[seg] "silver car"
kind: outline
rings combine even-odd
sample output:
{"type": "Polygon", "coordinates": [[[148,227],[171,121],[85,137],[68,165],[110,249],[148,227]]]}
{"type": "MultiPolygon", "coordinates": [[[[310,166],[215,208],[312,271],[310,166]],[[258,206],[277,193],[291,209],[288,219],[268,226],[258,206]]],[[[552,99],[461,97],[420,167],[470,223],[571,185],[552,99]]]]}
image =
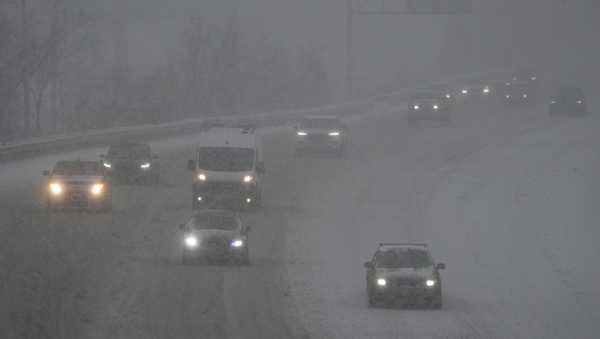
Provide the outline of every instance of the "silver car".
{"type": "Polygon", "coordinates": [[[180,225],[180,229],[183,233],[181,240],[183,247],[182,262],[185,264],[201,261],[207,261],[232,262],[243,265],[248,265],[250,261],[248,243],[248,233],[251,229],[242,223],[241,219],[237,213],[231,211],[219,210],[210,210],[199,210],[187,223],[180,225]]]}

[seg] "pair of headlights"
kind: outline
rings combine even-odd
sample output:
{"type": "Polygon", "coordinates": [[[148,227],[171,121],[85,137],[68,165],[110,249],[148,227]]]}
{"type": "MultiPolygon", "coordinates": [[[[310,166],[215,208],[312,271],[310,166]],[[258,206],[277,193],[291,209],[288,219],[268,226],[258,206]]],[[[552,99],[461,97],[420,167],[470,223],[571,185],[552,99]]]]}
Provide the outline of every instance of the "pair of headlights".
{"type": "MultiPolygon", "coordinates": [[[[338,131],[330,131],[329,133],[328,131],[328,136],[333,136],[331,137],[340,136],[341,133],[338,131]]],[[[306,136],[309,134],[305,131],[298,131],[297,134],[299,136],[306,136]]]]}
{"type": "MultiPolygon", "coordinates": [[[[436,283],[437,284],[436,280],[432,279],[427,279],[425,282],[425,286],[429,288],[435,287],[436,283]]],[[[378,286],[382,287],[386,287],[387,285],[387,280],[384,278],[378,278],[377,281],[376,280],[378,286]]]]}
{"type": "MultiPolygon", "coordinates": [[[[437,110],[439,109],[439,105],[438,104],[434,104],[432,107],[433,110],[437,110]]],[[[419,110],[421,108],[420,105],[414,105],[413,108],[415,110],[419,110]]]]}
{"type": "MultiPolygon", "coordinates": [[[[243,182],[246,183],[250,183],[254,181],[254,177],[251,175],[245,175],[242,179],[243,182]]],[[[206,174],[202,173],[200,173],[199,175],[198,173],[197,179],[202,182],[207,181],[207,177],[206,174]]]]}
{"type": "MultiPolygon", "coordinates": [[[[49,184],[49,189],[52,194],[56,196],[61,195],[64,191],[64,187],[61,183],[55,182],[49,184]]],[[[92,195],[97,196],[102,195],[104,191],[104,184],[100,183],[95,183],[90,186],[89,190],[92,195]]]]}
{"type": "MultiPolygon", "coordinates": [[[[151,166],[152,165],[148,162],[146,162],[141,164],[140,165],[140,169],[141,169],[145,170],[150,168],[151,166]]],[[[104,162],[103,165],[105,168],[110,169],[112,168],[112,164],[104,162]]]]}
{"type": "MultiPolygon", "coordinates": [[[[197,248],[199,244],[199,240],[197,236],[192,234],[193,235],[187,235],[184,240],[186,246],[191,249],[197,248]]],[[[230,247],[235,248],[240,248],[244,246],[244,241],[241,239],[234,239],[234,240],[230,242],[230,247]]]]}

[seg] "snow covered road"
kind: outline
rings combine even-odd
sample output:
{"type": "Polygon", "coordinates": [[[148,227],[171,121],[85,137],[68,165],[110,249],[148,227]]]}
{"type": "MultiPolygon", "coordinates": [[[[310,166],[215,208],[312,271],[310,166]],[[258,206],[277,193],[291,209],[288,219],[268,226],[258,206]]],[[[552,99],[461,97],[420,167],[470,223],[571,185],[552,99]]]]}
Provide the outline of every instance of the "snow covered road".
{"type": "MultiPolygon", "coordinates": [[[[60,213],[46,216],[39,201],[43,170],[52,165],[56,156],[5,164],[0,171],[0,266],[0,299],[4,306],[0,311],[0,338],[11,338],[407,338],[591,338],[599,319],[598,261],[600,253],[594,243],[599,234],[592,221],[597,219],[598,186],[594,178],[600,159],[596,152],[599,139],[592,128],[599,125],[593,117],[571,121],[555,121],[542,112],[469,109],[459,113],[452,126],[425,125],[410,129],[401,114],[382,114],[355,118],[350,125],[350,150],[346,159],[292,158],[291,130],[280,128],[265,132],[267,179],[265,211],[243,216],[253,228],[250,240],[252,265],[248,267],[180,266],[177,225],[191,215],[189,177],[184,167],[194,148],[195,136],[153,143],[161,157],[163,180],[157,187],[121,186],[114,192],[116,211],[110,215],[60,213]],[[369,258],[379,241],[429,241],[437,259],[448,264],[444,277],[445,307],[440,311],[367,309],[362,263],[369,258]]],[[[93,149],[63,155],[95,158],[103,150],[93,149]]]]}

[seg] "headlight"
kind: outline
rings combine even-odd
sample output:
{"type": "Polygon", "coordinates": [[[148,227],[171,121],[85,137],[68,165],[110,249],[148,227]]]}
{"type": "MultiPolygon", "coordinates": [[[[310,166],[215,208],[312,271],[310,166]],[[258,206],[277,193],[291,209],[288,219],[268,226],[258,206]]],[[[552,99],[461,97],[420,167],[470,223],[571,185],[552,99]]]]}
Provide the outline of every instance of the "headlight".
{"type": "Polygon", "coordinates": [[[90,189],[90,191],[92,194],[97,196],[98,195],[102,194],[104,189],[104,186],[105,185],[97,183],[99,184],[93,184],[90,189]]]}
{"type": "Polygon", "coordinates": [[[490,90],[489,87],[485,87],[483,90],[484,95],[485,94],[489,94],[490,90]]]}
{"type": "Polygon", "coordinates": [[[254,177],[250,175],[247,175],[243,177],[243,182],[246,183],[250,183],[254,181],[254,177]]]}
{"type": "Polygon", "coordinates": [[[427,279],[429,280],[426,280],[426,286],[429,287],[434,287],[436,284],[436,280],[431,279],[427,279]]]}
{"type": "Polygon", "coordinates": [[[534,81],[538,78],[534,76],[533,76],[529,79],[531,79],[531,81],[534,81]]]}
{"type": "Polygon", "coordinates": [[[578,100],[577,103],[578,104],[583,104],[583,101],[582,100],[578,100]]]}
{"type": "Polygon", "coordinates": [[[415,110],[419,110],[420,108],[420,106],[418,105],[414,105],[413,108],[415,110]]]}
{"type": "Polygon", "coordinates": [[[439,108],[439,107],[436,103],[434,106],[433,104],[433,109],[436,110],[440,109],[439,108]]]}
{"type": "Polygon", "coordinates": [[[447,94],[444,96],[448,99],[451,99],[451,94],[447,94]]]}
{"type": "Polygon", "coordinates": [[[242,247],[244,244],[243,240],[239,239],[236,239],[231,242],[231,247],[238,248],[242,247]]]}
{"type": "Polygon", "coordinates": [[[303,131],[298,131],[297,134],[299,136],[306,136],[307,134],[307,132],[303,131]]]}
{"type": "Polygon", "coordinates": [[[468,90],[466,89],[464,89],[460,92],[464,95],[468,94],[468,90]]]}
{"type": "Polygon", "coordinates": [[[103,161],[103,166],[106,168],[110,168],[108,169],[112,168],[112,164],[104,162],[103,161]]]}
{"type": "Polygon", "coordinates": [[[149,163],[142,163],[140,166],[141,169],[149,169],[151,166],[151,164],[149,163]]]}
{"type": "Polygon", "coordinates": [[[523,94],[523,98],[527,98],[529,96],[527,94],[523,94]]]}
{"type": "Polygon", "coordinates": [[[377,280],[377,285],[383,287],[387,285],[387,283],[386,279],[380,278],[378,279],[377,280]]]}
{"type": "Polygon", "coordinates": [[[507,94],[507,95],[504,96],[508,99],[512,97],[511,96],[507,94]]]}
{"type": "Polygon", "coordinates": [[[185,245],[189,248],[194,248],[198,246],[198,238],[194,235],[189,235],[184,238],[185,245]]]}
{"type": "Polygon", "coordinates": [[[54,195],[59,195],[63,192],[63,188],[61,184],[59,183],[51,183],[49,186],[50,192],[54,195]]]}
{"type": "Polygon", "coordinates": [[[200,175],[199,173],[197,177],[198,179],[198,180],[202,181],[206,181],[207,179],[206,175],[202,173],[200,173],[200,175]]]}
{"type": "Polygon", "coordinates": [[[549,103],[552,104],[556,104],[556,102],[557,101],[553,100],[549,103]]]}
{"type": "Polygon", "coordinates": [[[328,135],[331,136],[339,136],[340,134],[340,132],[338,131],[330,131],[328,135]]]}

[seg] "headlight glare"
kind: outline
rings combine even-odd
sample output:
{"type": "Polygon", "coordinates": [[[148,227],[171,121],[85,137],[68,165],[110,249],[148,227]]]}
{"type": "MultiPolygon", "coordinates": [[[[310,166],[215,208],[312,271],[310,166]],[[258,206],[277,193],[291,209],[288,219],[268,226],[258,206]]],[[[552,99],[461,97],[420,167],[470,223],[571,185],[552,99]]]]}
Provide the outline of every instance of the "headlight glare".
{"type": "Polygon", "coordinates": [[[103,162],[103,165],[104,167],[109,169],[112,168],[112,164],[105,162],[103,162]]]}
{"type": "Polygon", "coordinates": [[[198,246],[198,238],[194,235],[189,235],[184,238],[185,245],[189,248],[194,248],[198,246]]]}
{"type": "Polygon", "coordinates": [[[426,286],[432,288],[430,287],[434,287],[436,284],[436,280],[431,279],[427,279],[429,280],[426,280],[426,286]]]}
{"type": "Polygon", "coordinates": [[[200,175],[199,173],[197,177],[198,179],[198,180],[202,181],[206,181],[207,179],[206,175],[202,173],[200,173],[200,175]]]}
{"type": "Polygon", "coordinates": [[[297,134],[299,136],[306,136],[307,134],[307,132],[303,131],[298,131],[297,134]]]}
{"type": "Polygon", "coordinates": [[[239,239],[236,239],[231,242],[231,246],[235,248],[239,248],[243,246],[244,244],[243,240],[239,239]]]}
{"type": "Polygon", "coordinates": [[[250,183],[254,181],[254,177],[250,175],[247,175],[243,177],[243,182],[246,183],[250,183]]]}
{"type": "Polygon", "coordinates": [[[386,279],[382,278],[378,278],[380,279],[377,279],[377,285],[383,287],[384,287],[388,284],[387,283],[386,279]]]}
{"type": "Polygon", "coordinates": [[[439,108],[440,107],[436,104],[434,104],[433,107],[434,110],[438,110],[439,108]]]}
{"type": "Polygon", "coordinates": [[[415,110],[419,110],[420,108],[420,106],[418,105],[414,105],[413,108],[415,110]]]}
{"type": "Polygon", "coordinates": [[[63,188],[61,184],[59,183],[51,183],[49,186],[50,192],[55,195],[59,195],[63,192],[63,188]]]}
{"type": "Polygon", "coordinates": [[[152,165],[148,162],[144,163],[143,162],[140,166],[141,169],[149,169],[151,166],[152,165]]]}
{"type": "Polygon", "coordinates": [[[97,196],[98,195],[102,194],[104,189],[104,185],[100,183],[96,183],[91,186],[90,190],[92,194],[97,196]]]}
{"type": "Polygon", "coordinates": [[[340,134],[340,132],[338,131],[330,131],[328,135],[331,136],[339,136],[340,134]]]}

